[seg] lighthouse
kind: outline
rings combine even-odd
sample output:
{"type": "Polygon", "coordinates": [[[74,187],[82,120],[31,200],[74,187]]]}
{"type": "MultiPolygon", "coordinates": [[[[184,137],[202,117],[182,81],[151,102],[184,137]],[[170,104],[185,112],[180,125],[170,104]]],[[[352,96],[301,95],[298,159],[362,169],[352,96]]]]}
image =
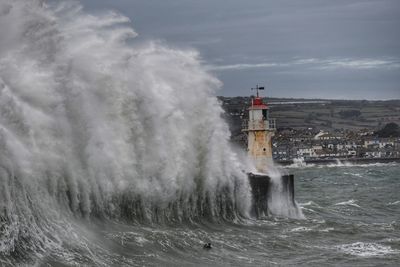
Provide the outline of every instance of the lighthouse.
{"type": "MultiPolygon", "coordinates": [[[[264,90],[264,87],[257,86],[251,90],[256,90],[256,96],[252,98],[250,107],[248,109],[248,120],[244,121],[242,131],[247,134],[247,148],[249,157],[253,160],[258,173],[247,173],[252,193],[252,206],[251,213],[258,218],[270,214],[269,206],[271,203],[272,191],[276,190],[276,182],[267,175],[268,166],[272,163],[272,145],[271,140],[275,133],[276,129],[275,120],[269,117],[269,108],[263,101],[259,94],[259,90],[264,90]]],[[[279,192],[281,196],[281,200],[287,200],[287,204],[297,208],[294,198],[294,175],[282,175],[279,181],[279,192]]]]}
{"type": "Polygon", "coordinates": [[[246,132],[247,136],[247,148],[249,157],[252,159],[258,172],[262,173],[266,173],[268,167],[272,162],[272,147],[271,140],[276,130],[275,119],[269,119],[269,108],[263,101],[259,94],[259,90],[264,90],[264,87],[259,87],[257,84],[256,88],[251,88],[256,90],[256,97],[253,97],[251,101],[251,105],[248,109],[248,120],[244,120],[244,125],[242,131],[246,132]]]}

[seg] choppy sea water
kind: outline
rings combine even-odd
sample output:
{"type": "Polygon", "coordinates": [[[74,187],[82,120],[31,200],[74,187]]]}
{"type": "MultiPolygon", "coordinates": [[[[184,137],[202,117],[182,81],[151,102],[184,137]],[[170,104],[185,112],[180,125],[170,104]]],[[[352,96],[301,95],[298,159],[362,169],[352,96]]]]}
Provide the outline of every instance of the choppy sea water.
{"type": "Polygon", "coordinates": [[[153,224],[149,225],[134,225],[112,222],[99,222],[81,228],[84,237],[78,247],[60,250],[56,253],[49,253],[42,262],[53,265],[64,264],[110,265],[119,266],[322,266],[399,266],[400,262],[400,164],[373,164],[349,166],[308,166],[288,168],[285,170],[296,175],[296,198],[307,219],[301,220],[271,217],[260,220],[246,220],[229,223],[222,223],[206,221],[181,223],[174,225],[153,224]],[[206,250],[202,248],[205,242],[212,242],[212,249],[206,250]]]}

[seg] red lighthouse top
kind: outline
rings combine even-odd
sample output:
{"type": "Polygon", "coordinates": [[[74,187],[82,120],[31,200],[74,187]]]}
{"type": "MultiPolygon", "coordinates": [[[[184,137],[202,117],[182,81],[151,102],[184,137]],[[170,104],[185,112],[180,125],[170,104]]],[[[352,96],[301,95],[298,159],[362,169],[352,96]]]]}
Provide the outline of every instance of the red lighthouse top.
{"type": "Polygon", "coordinates": [[[250,88],[253,90],[257,90],[257,96],[252,99],[252,103],[250,109],[268,109],[268,107],[267,105],[263,103],[262,99],[259,95],[259,90],[264,90],[264,87],[259,87],[257,84],[256,88],[250,88]]]}
{"type": "Polygon", "coordinates": [[[254,99],[253,97],[252,105],[256,106],[260,106],[264,105],[264,104],[261,97],[255,97],[254,99]]]}
{"type": "Polygon", "coordinates": [[[252,99],[252,104],[250,108],[248,109],[268,109],[268,106],[265,104],[263,102],[261,97],[256,97],[252,99]]]}

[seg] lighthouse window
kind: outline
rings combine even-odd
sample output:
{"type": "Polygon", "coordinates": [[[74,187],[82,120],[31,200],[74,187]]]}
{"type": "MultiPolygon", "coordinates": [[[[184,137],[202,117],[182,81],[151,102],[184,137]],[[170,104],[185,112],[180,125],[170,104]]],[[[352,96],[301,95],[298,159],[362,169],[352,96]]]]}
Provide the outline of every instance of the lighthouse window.
{"type": "Polygon", "coordinates": [[[267,109],[263,109],[262,112],[263,118],[266,119],[267,119],[268,114],[268,110],[267,109]]]}

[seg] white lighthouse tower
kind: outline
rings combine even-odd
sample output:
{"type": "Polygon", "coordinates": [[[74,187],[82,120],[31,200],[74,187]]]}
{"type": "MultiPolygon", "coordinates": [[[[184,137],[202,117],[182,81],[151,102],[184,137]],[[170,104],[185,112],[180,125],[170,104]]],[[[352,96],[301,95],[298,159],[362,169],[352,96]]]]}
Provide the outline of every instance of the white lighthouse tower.
{"type": "Polygon", "coordinates": [[[264,90],[264,87],[259,87],[257,84],[257,88],[251,88],[257,91],[256,97],[252,97],[251,105],[248,110],[249,110],[249,116],[248,120],[244,124],[243,131],[247,133],[248,154],[253,160],[255,164],[257,171],[262,173],[266,173],[268,165],[272,163],[272,147],[271,140],[274,135],[276,129],[275,124],[275,119],[269,119],[269,109],[267,105],[263,103],[262,99],[259,95],[259,90],[264,90]]]}

